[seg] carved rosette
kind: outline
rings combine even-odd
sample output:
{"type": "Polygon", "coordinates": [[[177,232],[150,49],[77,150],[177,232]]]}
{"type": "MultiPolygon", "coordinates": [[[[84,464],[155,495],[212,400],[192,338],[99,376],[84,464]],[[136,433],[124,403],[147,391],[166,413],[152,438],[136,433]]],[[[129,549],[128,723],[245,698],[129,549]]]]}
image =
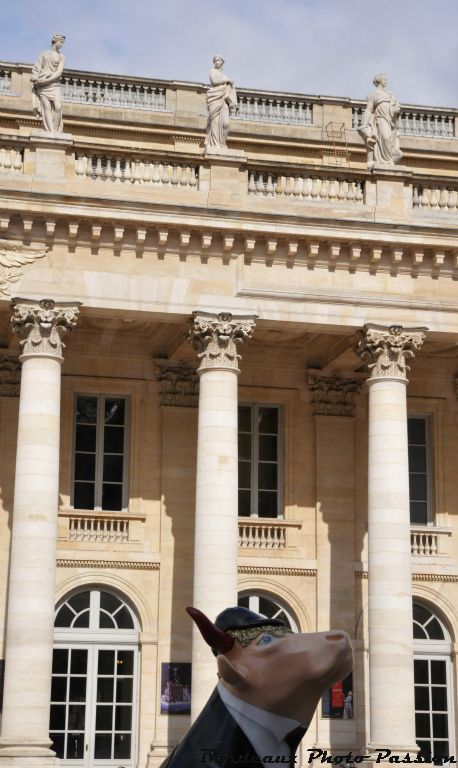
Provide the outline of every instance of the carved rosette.
{"type": "Polygon", "coordinates": [[[358,379],[343,377],[338,371],[333,371],[331,376],[323,376],[318,373],[309,373],[307,381],[310,389],[314,394],[315,415],[350,416],[354,416],[355,408],[355,396],[361,392],[362,381],[358,379]]]}
{"type": "Polygon", "coordinates": [[[407,382],[407,373],[409,369],[406,360],[415,356],[422,346],[427,328],[406,328],[394,325],[389,327],[374,325],[366,325],[363,331],[359,332],[360,340],[355,350],[367,364],[371,379],[382,378],[392,378],[401,379],[407,382]]]}
{"type": "Polygon", "coordinates": [[[237,352],[237,346],[247,341],[251,338],[255,325],[256,315],[234,316],[229,313],[222,313],[216,314],[204,312],[193,312],[192,328],[189,332],[188,339],[197,353],[200,364],[198,374],[208,369],[215,369],[222,368],[239,372],[238,361],[241,357],[237,352]]]}
{"type": "Polygon", "coordinates": [[[189,363],[182,361],[175,362],[171,361],[157,361],[155,372],[157,381],[161,383],[161,405],[166,406],[191,407],[197,407],[198,403],[199,385],[199,378],[195,367],[189,363]]]}
{"type": "Polygon", "coordinates": [[[62,339],[66,333],[76,325],[79,312],[79,304],[63,302],[58,304],[50,299],[43,299],[37,302],[23,299],[13,299],[13,314],[11,320],[13,331],[19,335],[22,352],[20,360],[39,356],[55,358],[62,362],[62,353],[65,346],[62,339]]]}
{"type": "Polygon", "coordinates": [[[17,357],[4,353],[0,353],[0,396],[9,397],[19,397],[20,392],[21,370],[21,364],[17,358],[17,357]]]}

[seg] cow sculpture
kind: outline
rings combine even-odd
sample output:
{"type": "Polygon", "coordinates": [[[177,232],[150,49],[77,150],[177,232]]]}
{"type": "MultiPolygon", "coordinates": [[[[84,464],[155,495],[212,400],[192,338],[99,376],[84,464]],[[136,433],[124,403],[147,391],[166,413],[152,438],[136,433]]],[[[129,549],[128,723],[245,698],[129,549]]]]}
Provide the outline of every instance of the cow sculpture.
{"type": "Polygon", "coordinates": [[[271,764],[294,765],[296,749],[312,717],[321,696],[327,687],[347,676],[352,667],[352,646],[347,633],[339,631],[302,634],[292,633],[281,620],[268,618],[241,607],[227,609],[219,614],[214,624],[196,608],[186,608],[205,640],[212,648],[217,660],[219,682],[197,720],[169,757],[163,762],[161,768],[237,768],[259,768],[271,764]]]}

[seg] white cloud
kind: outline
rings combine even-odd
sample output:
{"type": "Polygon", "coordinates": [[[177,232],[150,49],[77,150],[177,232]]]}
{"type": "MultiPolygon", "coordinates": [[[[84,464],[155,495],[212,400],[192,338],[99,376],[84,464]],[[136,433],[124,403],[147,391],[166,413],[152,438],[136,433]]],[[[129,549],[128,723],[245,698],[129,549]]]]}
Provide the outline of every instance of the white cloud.
{"type": "Polygon", "coordinates": [[[393,92],[404,103],[458,105],[458,90],[456,81],[458,2],[453,0],[371,0],[222,0],[218,6],[213,0],[100,0],[94,3],[87,0],[40,0],[39,9],[33,0],[22,0],[3,9],[0,36],[1,59],[8,61],[33,61],[39,51],[46,47],[53,32],[62,30],[67,36],[65,51],[68,67],[171,79],[205,81],[213,54],[220,51],[226,58],[226,70],[240,86],[307,93],[363,97],[370,91],[373,74],[380,71],[387,72],[393,92]]]}

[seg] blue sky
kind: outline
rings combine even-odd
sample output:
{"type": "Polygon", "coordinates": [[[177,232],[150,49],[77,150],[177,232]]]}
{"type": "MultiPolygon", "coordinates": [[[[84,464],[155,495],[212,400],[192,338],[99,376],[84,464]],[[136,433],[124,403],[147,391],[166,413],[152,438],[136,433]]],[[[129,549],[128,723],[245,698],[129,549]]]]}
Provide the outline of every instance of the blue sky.
{"type": "Polygon", "coordinates": [[[458,0],[59,0],[17,0],[3,4],[0,34],[0,60],[31,62],[46,47],[53,32],[61,32],[68,37],[64,51],[68,68],[172,79],[206,82],[213,55],[220,52],[226,59],[225,70],[239,86],[315,94],[326,94],[364,98],[371,89],[372,77],[379,72],[387,73],[391,89],[402,103],[458,106],[458,0]]]}

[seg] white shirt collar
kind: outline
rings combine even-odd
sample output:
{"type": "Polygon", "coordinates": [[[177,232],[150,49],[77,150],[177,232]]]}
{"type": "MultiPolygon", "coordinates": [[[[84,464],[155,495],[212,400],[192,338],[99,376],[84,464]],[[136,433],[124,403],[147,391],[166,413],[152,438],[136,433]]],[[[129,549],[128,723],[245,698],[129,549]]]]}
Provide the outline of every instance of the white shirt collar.
{"type": "Polygon", "coordinates": [[[297,727],[302,725],[299,721],[269,712],[253,705],[235,696],[219,681],[217,688],[219,695],[261,759],[265,755],[281,756],[290,757],[290,749],[284,739],[287,734],[297,727]]]}

